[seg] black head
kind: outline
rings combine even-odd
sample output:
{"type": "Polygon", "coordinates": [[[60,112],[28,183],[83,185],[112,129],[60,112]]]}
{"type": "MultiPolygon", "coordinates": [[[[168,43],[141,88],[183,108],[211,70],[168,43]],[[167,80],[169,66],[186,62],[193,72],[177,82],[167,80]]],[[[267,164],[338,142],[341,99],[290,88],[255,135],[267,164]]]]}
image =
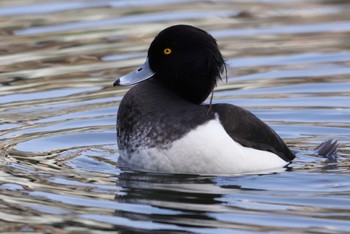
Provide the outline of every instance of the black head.
{"type": "Polygon", "coordinates": [[[209,95],[215,86],[225,66],[224,60],[218,48],[216,41],[211,35],[204,31],[195,27],[186,25],[176,25],[165,29],[158,34],[151,44],[148,53],[148,59],[151,70],[155,73],[154,78],[158,80],[179,95],[187,100],[197,104],[202,103],[209,95]]]}

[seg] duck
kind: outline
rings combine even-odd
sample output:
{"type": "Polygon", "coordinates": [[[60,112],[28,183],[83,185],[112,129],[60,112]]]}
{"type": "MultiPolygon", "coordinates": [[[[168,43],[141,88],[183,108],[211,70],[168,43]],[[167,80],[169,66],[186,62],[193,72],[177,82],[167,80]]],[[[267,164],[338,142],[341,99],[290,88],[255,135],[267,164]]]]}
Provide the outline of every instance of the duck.
{"type": "Polygon", "coordinates": [[[263,121],[249,111],[241,107],[225,103],[209,104],[204,103],[216,86],[218,81],[222,80],[226,67],[224,58],[214,37],[202,29],[189,25],[175,25],[162,30],[151,43],[144,63],[134,71],[117,79],[113,85],[118,86],[134,85],[131,89],[127,91],[120,103],[117,115],[117,141],[119,152],[118,163],[119,167],[137,171],[182,174],[234,174],[257,173],[285,170],[295,157],[295,155],[277,133],[263,121]]]}

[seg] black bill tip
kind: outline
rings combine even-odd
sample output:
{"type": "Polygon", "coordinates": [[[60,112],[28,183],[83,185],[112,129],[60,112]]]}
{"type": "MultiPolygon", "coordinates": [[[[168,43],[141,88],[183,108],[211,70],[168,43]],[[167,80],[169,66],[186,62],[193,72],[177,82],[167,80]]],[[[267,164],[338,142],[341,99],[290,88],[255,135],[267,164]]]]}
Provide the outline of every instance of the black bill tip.
{"type": "Polygon", "coordinates": [[[120,84],[120,79],[116,80],[113,84],[113,86],[119,86],[120,84]]]}

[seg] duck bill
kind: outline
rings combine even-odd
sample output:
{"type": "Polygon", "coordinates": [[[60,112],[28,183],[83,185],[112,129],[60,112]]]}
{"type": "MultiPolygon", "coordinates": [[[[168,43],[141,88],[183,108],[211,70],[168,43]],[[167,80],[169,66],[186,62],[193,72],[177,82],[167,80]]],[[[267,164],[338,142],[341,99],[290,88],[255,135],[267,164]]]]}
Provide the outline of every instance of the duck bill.
{"type": "Polygon", "coordinates": [[[147,59],[144,64],[132,72],[126,75],[121,77],[114,82],[113,85],[113,86],[117,86],[132,85],[140,82],[150,78],[155,74],[154,70],[153,72],[149,65],[148,59],[147,59]]]}

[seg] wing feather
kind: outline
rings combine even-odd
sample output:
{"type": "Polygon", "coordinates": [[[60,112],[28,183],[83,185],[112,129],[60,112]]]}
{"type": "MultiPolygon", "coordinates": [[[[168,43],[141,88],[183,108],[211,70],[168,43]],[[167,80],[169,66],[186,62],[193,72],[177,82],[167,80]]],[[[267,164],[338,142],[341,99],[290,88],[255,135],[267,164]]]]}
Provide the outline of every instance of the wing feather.
{"type": "Polygon", "coordinates": [[[281,158],[287,162],[293,160],[295,156],[283,141],[274,130],[265,123],[250,112],[240,107],[228,104],[216,104],[212,106],[212,110],[219,115],[219,119],[229,136],[234,140],[244,146],[260,150],[265,150],[277,154],[281,158]]]}

